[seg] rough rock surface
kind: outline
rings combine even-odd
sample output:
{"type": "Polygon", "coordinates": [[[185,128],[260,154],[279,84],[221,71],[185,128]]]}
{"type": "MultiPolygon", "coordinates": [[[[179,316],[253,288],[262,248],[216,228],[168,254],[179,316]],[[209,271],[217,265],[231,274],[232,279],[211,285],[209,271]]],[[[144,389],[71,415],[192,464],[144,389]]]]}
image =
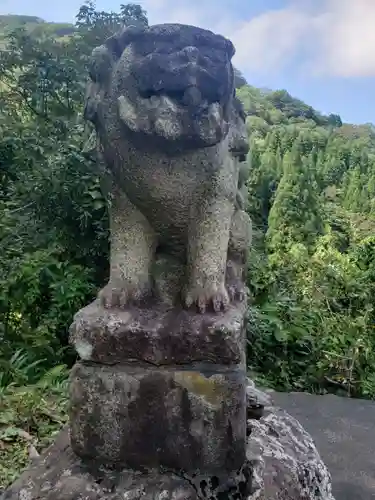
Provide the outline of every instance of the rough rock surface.
{"type": "Polygon", "coordinates": [[[331,476],[320,456],[311,437],[304,429],[299,422],[282,409],[274,408],[268,415],[258,420],[248,420],[248,429],[250,433],[247,446],[247,459],[252,470],[254,492],[247,500],[334,500],[332,493],[331,476]]]}
{"type": "Polygon", "coordinates": [[[146,469],[142,471],[115,470],[106,470],[102,467],[95,467],[89,463],[84,464],[71,450],[68,429],[64,430],[55,442],[30,469],[24,472],[21,476],[3,495],[1,500],[142,500],[221,500],[334,500],[331,489],[331,478],[310,436],[294,418],[284,411],[277,408],[268,408],[268,414],[258,420],[249,418],[247,425],[247,458],[240,471],[229,476],[214,475],[209,477],[189,476],[181,471],[146,469]]]}

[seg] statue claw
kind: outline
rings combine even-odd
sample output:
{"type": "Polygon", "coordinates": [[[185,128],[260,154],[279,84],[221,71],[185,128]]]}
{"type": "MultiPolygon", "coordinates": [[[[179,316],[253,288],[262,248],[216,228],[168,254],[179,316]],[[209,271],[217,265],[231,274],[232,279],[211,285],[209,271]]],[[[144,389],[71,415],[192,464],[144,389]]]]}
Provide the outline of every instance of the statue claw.
{"type": "Polygon", "coordinates": [[[199,286],[195,286],[188,290],[185,296],[185,304],[188,309],[194,305],[195,305],[199,313],[203,314],[210,308],[216,313],[227,309],[230,303],[230,299],[228,293],[224,284],[217,286],[208,285],[204,287],[199,286]]]}
{"type": "Polygon", "coordinates": [[[116,283],[112,283],[111,281],[99,291],[98,296],[100,302],[103,307],[107,309],[117,308],[124,309],[130,304],[138,305],[149,295],[150,289],[149,285],[138,286],[126,282],[116,283]]]}

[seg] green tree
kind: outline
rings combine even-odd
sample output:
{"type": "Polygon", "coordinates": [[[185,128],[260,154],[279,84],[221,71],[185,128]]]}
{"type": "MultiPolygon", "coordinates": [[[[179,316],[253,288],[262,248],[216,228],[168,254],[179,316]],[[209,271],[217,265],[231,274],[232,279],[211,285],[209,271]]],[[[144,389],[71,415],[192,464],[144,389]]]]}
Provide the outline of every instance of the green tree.
{"type": "Polygon", "coordinates": [[[302,158],[299,152],[299,145],[297,142],[291,152],[286,153],[283,163],[283,174],[275,195],[275,199],[269,214],[267,236],[269,248],[272,252],[281,252],[287,250],[295,243],[301,243],[309,247],[313,246],[318,236],[323,233],[324,225],[321,204],[318,194],[318,189],[314,170],[315,166],[310,158],[302,158]]]}
{"type": "Polygon", "coordinates": [[[0,259],[0,334],[1,339],[0,358],[9,359],[18,348],[27,348],[30,359],[45,359],[44,367],[55,364],[61,351],[61,361],[70,361],[65,355],[69,325],[76,310],[94,296],[96,290],[105,281],[108,267],[108,220],[105,201],[101,193],[98,168],[82,154],[85,139],[84,124],[82,119],[83,95],[88,57],[94,47],[124,25],[138,23],[147,26],[147,18],[143,8],[134,4],[123,5],[119,13],[96,11],[94,3],[90,2],[80,8],[72,35],[59,40],[55,33],[30,30],[23,25],[7,35],[7,48],[0,53],[0,79],[2,87],[0,118],[1,139],[0,144],[0,234],[2,242],[2,253],[0,259]]]}

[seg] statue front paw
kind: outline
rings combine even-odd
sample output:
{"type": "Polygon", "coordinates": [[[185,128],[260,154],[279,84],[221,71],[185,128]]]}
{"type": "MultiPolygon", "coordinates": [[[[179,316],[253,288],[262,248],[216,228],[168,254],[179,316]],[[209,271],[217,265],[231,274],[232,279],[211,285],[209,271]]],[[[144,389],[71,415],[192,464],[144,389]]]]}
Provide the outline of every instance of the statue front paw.
{"type": "Polygon", "coordinates": [[[227,309],[230,303],[230,299],[224,283],[218,285],[210,283],[208,283],[204,286],[196,284],[189,286],[185,294],[185,305],[189,308],[195,305],[200,313],[205,313],[207,309],[212,308],[214,312],[219,312],[227,309]]]}
{"type": "Polygon", "coordinates": [[[135,284],[121,280],[117,281],[112,281],[110,280],[108,284],[101,289],[98,294],[98,298],[102,306],[107,309],[116,308],[124,309],[128,304],[140,305],[140,303],[150,296],[151,292],[149,283],[143,284],[135,284]]]}

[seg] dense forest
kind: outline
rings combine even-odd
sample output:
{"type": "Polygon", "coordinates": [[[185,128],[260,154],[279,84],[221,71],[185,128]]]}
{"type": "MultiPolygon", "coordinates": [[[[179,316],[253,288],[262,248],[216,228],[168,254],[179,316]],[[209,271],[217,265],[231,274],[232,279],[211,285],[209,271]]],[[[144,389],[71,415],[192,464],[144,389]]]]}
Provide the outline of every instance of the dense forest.
{"type": "MultiPolygon", "coordinates": [[[[133,4],[123,5],[118,13],[97,11],[93,3],[81,7],[75,25],[44,23],[41,19],[24,16],[0,16],[0,393],[0,489],[14,479],[24,465],[51,440],[66,420],[66,395],[68,370],[74,361],[74,355],[68,345],[68,329],[74,313],[91,300],[106,280],[108,269],[108,220],[105,200],[101,193],[96,166],[83,150],[89,134],[82,118],[83,94],[90,51],[123,24],[147,23],[147,16],[140,6],[133,4]]],[[[236,70],[237,94],[245,106],[250,144],[249,212],[254,226],[253,244],[249,252],[248,365],[252,376],[262,383],[282,390],[335,391],[342,395],[375,398],[375,127],[370,124],[358,126],[343,123],[338,115],[323,115],[284,90],[268,91],[253,88],[236,70]]]]}

